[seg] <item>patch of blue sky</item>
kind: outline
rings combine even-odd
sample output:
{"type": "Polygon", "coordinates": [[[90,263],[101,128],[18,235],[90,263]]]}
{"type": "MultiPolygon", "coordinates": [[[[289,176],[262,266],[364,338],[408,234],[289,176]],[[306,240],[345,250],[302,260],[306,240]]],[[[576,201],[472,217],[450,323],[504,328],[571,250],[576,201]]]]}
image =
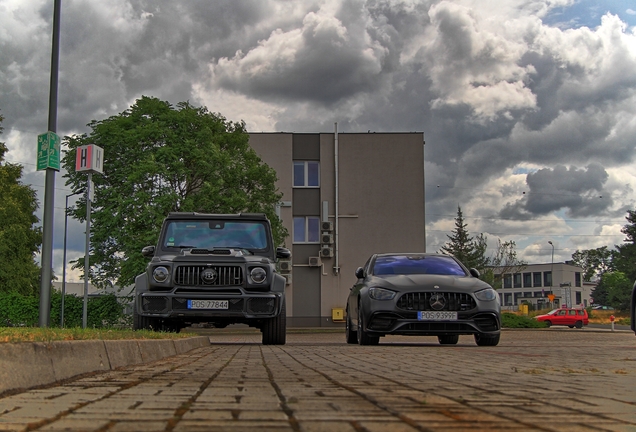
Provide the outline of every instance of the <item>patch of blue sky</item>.
{"type": "Polygon", "coordinates": [[[574,28],[587,27],[592,29],[598,27],[601,23],[601,18],[608,13],[616,15],[630,27],[636,26],[636,2],[633,0],[578,0],[570,6],[557,8],[553,9],[543,20],[545,24],[563,29],[574,28]]]}
{"type": "Polygon", "coordinates": [[[513,175],[518,175],[534,173],[534,172],[538,171],[538,168],[533,168],[521,166],[519,167],[520,166],[513,168],[513,175]]]}

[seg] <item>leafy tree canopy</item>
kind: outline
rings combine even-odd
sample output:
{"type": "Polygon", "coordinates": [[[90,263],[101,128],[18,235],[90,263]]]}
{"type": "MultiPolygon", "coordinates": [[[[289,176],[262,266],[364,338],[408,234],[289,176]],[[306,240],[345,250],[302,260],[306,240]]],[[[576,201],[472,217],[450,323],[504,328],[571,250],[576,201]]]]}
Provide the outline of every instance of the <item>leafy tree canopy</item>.
{"type": "Polygon", "coordinates": [[[598,304],[610,305],[622,311],[629,311],[632,291],[632,282],[624,273],[617,271],[612,272],[607,272],[603,274],[599,283],[595,289],[591,293],[595,303],[598,304]]]}
{"type": "MultiPolygon", "coordinates": [[[[264,163],[248,144],[249,137],[242,122],[232,122],[204,107],[196,107],[187,102],[181,102],[175,106],[155,98],[143,97],[126,111],[106,119],[89,123],[91,133],[64,138],[69,150],[63,159],[63,166],[68,171],[67,182],[75,192],[83,191],[87,182],[86,174],[75,172],[75,156],[77,147],[93,143],[104,149],[104,173],[93,176],[95,190],[91,221],[91,281],[101,287],[109,280],[123,286],[132,284],[136,275],[144,271],[147,261],[141,254],[142,247],[156,244],[162,221],[170,211],[191,211],[211,213],[263,212],[267,214],[273,226],[275,240],[281,245],[287,233],[275,213],[275,205],[282,198],[275,186],[276,172],[264,163]]],[[[86,201],[83,197],[72,211],[73,216],[81,221],[85,220],[86,201]]],[[[76,263],[76,267],[84,267],[82,260],[76,263]]]]}
{"type": "Polygon", "coordinates": [[[584,270],[583,279],[588,282],[595,276],[601,276],[606,272],[615,270],[615,266],[614,262],[618,252],[614,250],[608,250],[607,245],[600,248],[580,251],[578,249],[572,256],[572,260],[575,265],[582,268],[584,270]]]}
{"type": "MultiPolygon", "coordinates": [[[[25,295],[37,294],[39,290],[39,280],[40,270],[34,259],[34,255],[38,252],[42,239],[41,228],[33,226],[40,221],[35,215],[38,205],[35,191],[30,187],[20,182],[23,166],[16,164],[4,163],[4,156],[8,147],[0,141],[0,222],[0,286],[0,291],[7,292],[15,292],[25,295]]],[[[0,135],[4,128],[0,127],[0,135]]],[[[0,115],[0,125],[3,119],[0,115]]]]}

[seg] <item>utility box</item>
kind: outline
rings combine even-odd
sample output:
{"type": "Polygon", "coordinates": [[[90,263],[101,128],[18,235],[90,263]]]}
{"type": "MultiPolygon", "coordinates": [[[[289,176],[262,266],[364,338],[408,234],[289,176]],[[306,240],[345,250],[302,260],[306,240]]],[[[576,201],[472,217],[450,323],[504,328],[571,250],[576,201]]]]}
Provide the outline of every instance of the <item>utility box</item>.
{"type": "Polygon", "coordinates": [[[335,322],[344,322],[344,308],[332,308],[332,321],[335,322]]]}

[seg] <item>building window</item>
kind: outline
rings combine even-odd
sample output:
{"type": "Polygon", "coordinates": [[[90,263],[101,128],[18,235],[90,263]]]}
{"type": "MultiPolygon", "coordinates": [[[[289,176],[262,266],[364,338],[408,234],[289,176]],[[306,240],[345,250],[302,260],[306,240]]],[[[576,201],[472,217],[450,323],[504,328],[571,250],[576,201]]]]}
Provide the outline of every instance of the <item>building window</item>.
{"type": "Polygon", "coordinates": [[[549,272],[543,272],[544,284],[545,287],[552,287],[552,275],[551,271],[547,271],[549,272]]]}
{"type": "Polygon", "coordinates": [[[512,275],[510,274],[505,274],[503,277],[503,288],[512,288],[512,275]]]}
{"type": "Polygon", "coordinates": [[[581,287],[581,273],[579,272],[575,272],[575,286],[577,287],[581,287]]]}
{"type": "Polygon", "coordinates": [[[523,273],[523,288],[532,287],[532,274],[530,273],[523,273]]]}
{"type": "Polygon", "coordinates": [[[518,305],[519,303],[519,298],[520,298],[522,293],[518,292],[515,292],[514,295],[514,305],[518,305]]]}
{"type": "Polygon", "coordinates": [[[504,305],[507,306],[512,306],[512,293],[508,293],[504,294],[504,305]]]}
{"type": "Polygon", "coordinates": [[[542,276],[541,272],[533,272],[533,286],[536,287],[542,287],[542,276]]]}
{"type": "Polygon", "coordinates": [[[293,243],[320,243],[320,217],[309,216],[307,217],[293,217],[293,243]]]}
{"type": "Polygon", "coordinates": [[[522,286],[522,277],[521,273],[515,273],[513,276],[514,289],[515,288],[521,288],[522,286]]]}
{"type": "Polygon", "coordinates": [[[319,161],[293,161],[293,187],[306,187],[311,188],[320,186],[320,178],[319,161]]]}
{"type": "Polygon", "coordinates": [[[540,291],[534,291],[533,294],[534,297],[537,298],[544,297],[543,293],[540,291]]]}
{"type": "Polygon", "coordinates": [[[578,291],[576,291],[575,294],[575,304],[579,305],[580,304],[582,303],[582,293],[578,291]]]}

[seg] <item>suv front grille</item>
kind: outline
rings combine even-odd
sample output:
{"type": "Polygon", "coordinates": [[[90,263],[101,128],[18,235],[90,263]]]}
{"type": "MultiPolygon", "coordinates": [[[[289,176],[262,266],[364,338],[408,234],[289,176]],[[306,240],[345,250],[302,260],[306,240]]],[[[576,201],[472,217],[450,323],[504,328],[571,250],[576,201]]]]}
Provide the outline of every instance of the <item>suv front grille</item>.
{"type": "Polygon", "coordinates": [[[177,266],[175,273],[175,285],[190,286],[202,286],[209,287],[235,285],[243,285],[243,276],[242,267],[238,266],[210,266],[200,265],[198,266],[177,266]],[[205,279],[203,276],[203,271],[208,269],[213,270],[216,275],[212,280],[211,278],[205,279]]]}
{"type": "Polygon", "coordinates": [[[445,311],[465,311],[470,310],[476,307],[476,303],[471,295],[464,293],[432,292],[422,292],[420,293],[407,293],[401,296],[397,302],[397,307],[404,310],[415,311],[432,311],[436,310],[445,311]],[[442,309],[433,309],[431,306],[431,297],[435,295],[441,295],[444,300],[444,305],[442,309]]]}

